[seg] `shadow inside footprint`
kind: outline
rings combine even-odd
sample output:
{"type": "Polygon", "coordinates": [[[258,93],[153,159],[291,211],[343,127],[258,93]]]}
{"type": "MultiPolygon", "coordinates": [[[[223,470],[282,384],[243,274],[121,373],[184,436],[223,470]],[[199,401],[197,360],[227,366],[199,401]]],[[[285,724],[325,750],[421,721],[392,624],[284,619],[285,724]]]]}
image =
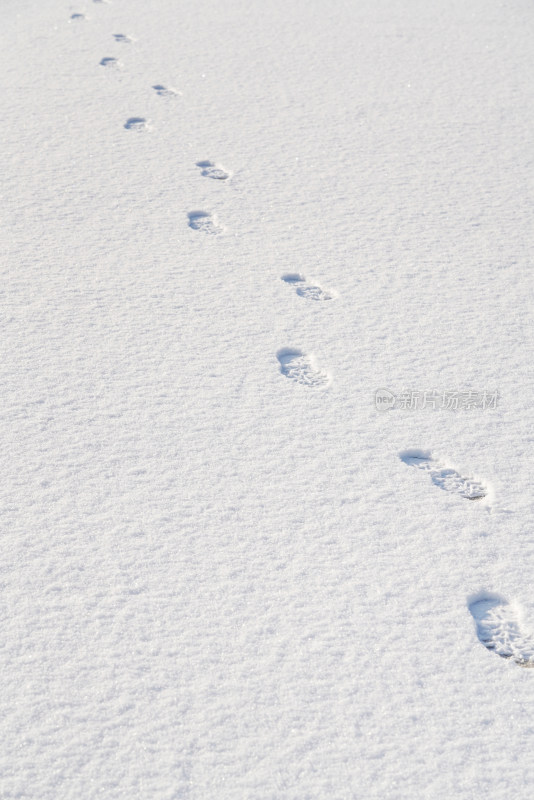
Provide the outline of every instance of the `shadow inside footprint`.
{"type": "Polygon", "coordinates": [[[194,230],[210,234],[216,234],[220,232],[220,227],[217,222],[216,217],[205,211],[199,210],[195,211],[189,212],[188,217],[188,223],[190,228],[194,230]]]}
{"type": "Polygon", "coordinates": [[[215,180],[226,180],[230,177],[230,173],[223,168],[222,166],[208,160],[196,162],[196,166],[201,167],[201,175],[215,180]]]}
{"type": "Polygon", "coordinates": [[[277,354],[281,373],[288,378],[302,385],[314,387],[323,387],[329,384],[330,379],[327,373],[317,368],[313,355],[308,355],[299,349],[291,348],[282,348],[277,354]]]}
{"type": "Polygon", "coordinates": [[[333,299],[333,295],[317,285],[308,283],[304,275],[297,273],[288,273],[281,276],[281,280],[295,287],[296,294],[308,300],[321,301],[325,301],[333,299]]]}
{"type": "Polygon", "coordinates": [[[117,58],[113,57],[104,57],[106,58],[102,58],[99,64],[106,67],[116,68],[120,68],[120,63],[117,58]]]}
{"type": "Polygon", "coordinates": [[[489,593],[479,595],[473,598],[469,604],[469,610],[476,624],[477,636],[483,645],[505,659],[511,659],[521,666],[534,668],[534,639],[527,634],[522,628],[520,609],[515,604],[511,604],[504,598],[499,595],[489,593]]]}
{"type": "Polygon", "coordinates": [[[460,495],[466,499],[474,501],[483,499],[487,494],[485,487],[478,481],[471,478],[462,477],[457,471],[438,462],[428,452],[417,450],[410,450],[399,453],[399,456],[404,463],[422,470],[428,473],[433,483],[441,489],[460,495]]]}
{"type": "Polygon", "coordinates": [[[143,131],[147,129],[147,120],[144,118],[137,117],[133,117],[128,119],[126,123],[124,124],[124,128],[128,130],[143,131]]]}
{"type": "Polygon", "coordinates": [[[174,97],[181,93],[170,87],[166,87],[162,85],[153,85],[152,88],[157,92],[158,96],[167,97],[174,97]]]}

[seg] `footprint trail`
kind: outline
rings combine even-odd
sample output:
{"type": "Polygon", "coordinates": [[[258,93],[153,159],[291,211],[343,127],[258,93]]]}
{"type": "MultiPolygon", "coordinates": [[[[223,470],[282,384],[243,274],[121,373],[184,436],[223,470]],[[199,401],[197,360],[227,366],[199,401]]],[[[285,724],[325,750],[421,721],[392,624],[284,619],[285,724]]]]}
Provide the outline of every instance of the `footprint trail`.
{"type": "Polygon", "coordinates": [[[301,273],[288,273],[281,276],[282,280],[295,288],[296,294],[308,300],[321,301],[326,301],[334,298],[334,294],[327,291],[318,285],[307,282],[306,278],[301,273]]]}
{"type": "Polygon", "coordinates": [[[512,660],[520,666],[534,668],[534,638],[523,629],[521,614],[521,609],[515,604],[509,603],[501,596],[494,594],[487,594],[477,598],[469,604],[469,610],[475,622],[478,638],[485,647],[503,658],[512,660]]]}
{"type": "Polygon", "coordinates": [[[327,386],[330,382],[330,378],[328,374],[316,366],[313,355],[307,355],[299,349],[289,348],[284,348],[278,351],[277,356],[280,366],[280,370],[283,375],[299,384],[311,387],[318,388],[327,386]]]}
{"type": "Polygon", "coordinates": [[[222,229],[217,220],[217,217],[205,211],[199,210],[195,211],[189,212],[188,217],[189,222],[188,223],[190,228],[194,230],[209,234],[218,234],[222,229]]]}
{"type": "Polygon", "coordinates": [[[114,57],[103,57],[99,63],[102,66],[113,69],[122,69],[122,64],[118,59],[114,57]]]}
{"type": "Polygon", "coordinates": [[[208,160],[196,162],[196,166],[201,167],[201,175],[216,180],[226,180],[232,175],[220,165],[208,160]]]}
{"type": "Polygon", "coordinates": [[[124,126],[125,129],[140,132],[144,131],[148,129],[148,123],[145,118],[137,117],[133,117],[128,119],[124,126]]]}
{"type": "Polygon", "coordinates": [[[171,87],[166,87],[162,85],[153,85],[152,88],[157,92],[158,96],[165,97],[175,97],[182,94],[177,90],[176,90],[171,87]]]}
{"type": "Polygon", "coordinates": [[[471,478],[462,477],[457,471],[433,459],[430,454],[419,450],[409,450],[399,454],[402,461],[406,464],[420,469],[429,474],[433,484],[442,489],[457,494],[469,500],[481,500],[487,495],[487,489],[478,481],[471,478]]]}

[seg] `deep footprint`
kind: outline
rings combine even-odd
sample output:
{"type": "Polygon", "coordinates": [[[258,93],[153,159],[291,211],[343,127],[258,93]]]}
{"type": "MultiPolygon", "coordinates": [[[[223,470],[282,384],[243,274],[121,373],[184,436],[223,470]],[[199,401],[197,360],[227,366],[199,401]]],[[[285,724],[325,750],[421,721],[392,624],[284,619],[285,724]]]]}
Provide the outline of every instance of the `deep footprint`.
{"type": "Polygon", "coordinates": [[[296,293],[305,299],[317,301],[324,301],[333,299],[334,295],[330,293],[318,285],[308,283],[303,275],[299,273],[289,273],[281,276],[281,279],[285,282],[295,287],[296,293]]]}
{"type": "Polygon", "coordinates": [[[230,173],[222,167],[222,166],[208,160],[196,162],[196,166],[200,167],[202,176],[217,180],[226,180],[230,177],[230,173]]]}
{"type": "Polygon", "coordinates": [[[135,40],[133,38],[127,35],[123,34],[113,34],[113,38],[114,38],[116,42],[125,43],[131,43],[135,40]]]}
{"type": "Polygon", "coordinates": [[[307,355],[298,349],[288,348],[284,348],[278,351],[277,356],[280,366],[280,370],[283,375],[296,382],[302,385],[318,388],[323,387],[329,384],[330,379],[327,373],[317,368],[313,355],[307,355]]]}
{"type": "Polygon", "coordinates": [[[526,667],[534,667],[534,639],[523,630],[521,620],[521,611],[515,604],[511,604],[499,595],[487,594],[477,598],[469,604],[469,610],[475,621],[478,638],[485,647],[506,659],[511,659],[521,666],[526,667]]]}
{"type": "Polygon", "coordinates": [[[75,13],[71,15],[70,19],[75,21],[84,20],[86,19],[86,16],[84,14],[80,13],[75,13]]]}
{"type": "Polygon", "coordinates": [[[99,64],[105,67],[115,69],[120,69],[122,65],[117,58],[113,57],[106,57],[102,58],[99,64]]]}
{"type": "Polygon", "coordinates": [[[402,461],[407,465],[416,467],[428,473],[433,483],[441,489],[457,494],[469,500],[481,500],[487,495],[487,489],[479,482],[471,478],[464,478],[457,471],[442,464],[432,458],[430,454],[417,450],[409,450],[399,454],[402,461]]]}
{"type": "Polygon", "coordinates": [[[124,128],[128,130],[132,130],[140,132],[148,129],[148,124],[146,118],[133,117],[128,119],[124,126],[124,128]]]}
{"type": "Polygon", "coordinates": [[[181,93],[171,87],[166,87],[162,85],[155,85],[151,88],[153,88],[159,96],[166,97],[175,97],[181,93]]]}
{"type": "Polygon", "coordinates": [[[188,214],[189,226],[194,230],[203,232],[209,234],[216,234],[220,232],[221,228],[217,221],[216,216],[204,211],[200,210],[198,211],[193,211],[188,214]]]}

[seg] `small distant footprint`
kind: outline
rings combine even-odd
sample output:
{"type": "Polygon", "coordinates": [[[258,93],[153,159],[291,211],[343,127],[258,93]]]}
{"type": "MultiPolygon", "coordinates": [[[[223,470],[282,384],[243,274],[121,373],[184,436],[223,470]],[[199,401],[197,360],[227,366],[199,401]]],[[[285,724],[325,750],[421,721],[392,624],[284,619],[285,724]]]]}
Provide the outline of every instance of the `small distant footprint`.
{"type": "Polygon", "coordinates": [[[479,500],[487,496],[487,489],[479,482],[471,478],[464,478],[455,470],[440,463],[431,457],[430,453],[418,450],[409,450],[399,454],[402,461],[407,465],[416,467],[428,473],[433,483],[441,489],[455,493],[469,500],[479,500]]]}
{"type": "Polygon", "coordinates": [[[113,57],[103,57],[99,63],[103,66],[109,68],[118,69],[122,69],[122,64],[117,58],[113,57]]]}
{"type": "Polygon", "coordinates": [[[281,373],[287,377],[302,385],[313,387],[323,387],[330,383],[330,379],[327,373],[318,368],[312,355],[307,355],[298,349],[290,348],[284,348],[278,351],[277,356],[280,366],[281,373]]]}
{"type": "Polygon", "coordinates": [[[93,0],[94,3],[105,4],[109,4],[109,0],[93,0]]]}
{"type": "Polygon", "coordinates": [[[226,180],[232,175],[220,165],[208,160],[196,162],[196,166],[200,167],[202,176],[217,180],[226,180]]]}
{"type": "Polygon", "coordinates": [[[86,18],[85,14],[81,13],[73,13],[70,18],[72,20],[77,21],[81,20],[85,20],[86,18]]]}
{"type": "Polygon", "coordinates": [[[124,124],[124,128],[128,130],[132,130],[140,132],[148,129],[148,121],[144,118],[137,117],[133,117],[128,119],[126,123],[124,124]]]}
{"type": "Polygon", "coordinates": [[[523,629],[521,616],[521,610],[515,603],[509,603],[501,596],[489,593],[478,597],[469,604],[469,610],[475,621],[479,639],[485,647],[506,659],[511,659],[521,666],[526,667],[534,667],[534,638],[523,629]]]}
{"type": "Polygon", "coordinates": [[[151,88],[153,88],[159,96],[166,97],[174,97],[182,93],[176,90],[171,87],[166,87],[162,85],[155,85],[151,88]]]}
{"type": "Polygon", "coordinates": [[[218,234],[222,229],[217,220],[216,216],[204,211],[200,210],[198,211],[193,211],[188,213],[189,227],[195,230],[210,234],[218,234]]]}
{"type": "Polygon", "coordinates": [[[131,43],[136,40],[131,37],[127,35],[123,34],[113,34],[113,38],[114,38],[116,42],[125,43],[131,43]]]}
{"type": "Polygon", "coordinates": [[[327,291],[318,285],[309,283],[303,275],[299,273],[288,273],[281,276],[281,279],[285,282],[295,287],[297,295],[309,300],[322,301],[330,300],[334,298],[333,294],[327,291]]]}

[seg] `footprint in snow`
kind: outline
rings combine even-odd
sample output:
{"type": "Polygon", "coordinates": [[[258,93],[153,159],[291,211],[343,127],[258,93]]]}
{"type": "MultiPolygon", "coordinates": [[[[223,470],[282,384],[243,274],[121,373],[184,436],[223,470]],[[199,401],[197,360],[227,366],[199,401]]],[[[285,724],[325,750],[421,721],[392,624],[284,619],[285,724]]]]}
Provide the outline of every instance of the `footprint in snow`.
{"type": "Polygon", "coordinates": [[[232,175],[220,165],[208,160],[204,160],[196,163],[196,166],[201,167],[201,175],[216,180],[226,180],[232,175]]]}
{"type": "Polygon", "coordinates": [[[526,667],[534,667],[534,638],[523,629],[521,609],[514,603],[509,603],[501,596],[489,593],[477,597],[469,603],[469,610],[475,622],[478,638],[486,648],[506,659],[510,659],[521,666],[526,667]]]}
{"type": "Polygon", "coordinates": [[[297,294],[305,299],[317,301],[324,301],[333,299],[334,295],[316,284],[309,283],[303,275],[299,273],[288,273],[281,276],[283,281],[295,287],[297,294]]]}
{"type": "Polygon", "coordinates": [[[117,69],[122,69],[122,64],[118,59],[114,57],[106,57],[101,59],[99,63],[100,65],[108,68],[117,69]]]}
{"type": "Polygon", "coordinates": [[[114,38],[116,42],[125,43],[131,43],[136,40],[131,37],[127,35],[123,34],[113,34],[113,38],[114,38]]]}
{"type": "Polygon", "coordinates": [[[125,129],[140,132],[144,131],[148,129],[148,121],[144,118],[137,117],[133,117],[128,119],[124,126],[125,129]]]}
{"type": "Polygon", "coordinates": [[[75,21],[85,20],[86,18],[85,14],[81,13],[73,13],[70,18],[70,20],[75,21]]]}
{"type": "Polygon", "coordinates": [[[217,220],[217,217],[205,211],[199,210],[197,211],[193,211],[188,213],[189,227],[195,230],[210,234],[218,234],[222,229],[217,220]]]}
{"type": "Polygon", "coordinates": [[[441,489],[452,492],[470,500],[479,500],[487,496],[487,490],[478,480],[463,477],[455,470],[433,459],[428,452],[417,450],[408,450],[399,454],[402,461],[407,465],[416,467],[428,473],[433,483],[441,489]]]}
{"type": "Polygon", "coordinates": [[[176,90],[171,87],[166,87],[162,85],[155,85],[151,88],[153,88],[159,96],[166,97],[174,97],[182,93],[176,90]]]}
{"type": "Polygon", "coordinates": [[[281,373],[292,380],[302,385],[318,388],[323,387],[329,384],[330,379],[327,373],[317,367],[313,355],[307,355],[299,349],[291,348],[284,348],[278,351],[277,356],[280,366],[281,373]]]}

